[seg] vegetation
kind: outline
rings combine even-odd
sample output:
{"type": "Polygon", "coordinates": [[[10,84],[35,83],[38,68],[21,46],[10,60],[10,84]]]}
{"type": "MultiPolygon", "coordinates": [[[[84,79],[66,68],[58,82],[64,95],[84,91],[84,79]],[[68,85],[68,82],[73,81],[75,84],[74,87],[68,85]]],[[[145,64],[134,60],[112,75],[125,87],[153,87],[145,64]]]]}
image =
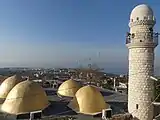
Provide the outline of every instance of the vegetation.
{"type": "Polygon", "coordinates": [[[106,89],[113,90],[111,86],[112,85],[106,84],[102,84],[102,87],[106,89]]]}

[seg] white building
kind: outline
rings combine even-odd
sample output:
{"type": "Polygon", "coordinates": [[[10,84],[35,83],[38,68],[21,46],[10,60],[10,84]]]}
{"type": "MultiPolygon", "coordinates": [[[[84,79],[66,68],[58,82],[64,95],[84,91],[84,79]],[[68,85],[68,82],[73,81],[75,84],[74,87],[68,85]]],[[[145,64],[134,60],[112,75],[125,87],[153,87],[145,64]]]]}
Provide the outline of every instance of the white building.
{"type": "Polygon", "coordinates": [[[119,86],[117,87],[127,89],[127,85],[124,83],[119,82],[119,86]]]}
{"type": "Polygon", "coordinates": [[[153,28],[156,22],[152,9],[148,6],[144,4],[135,7],[132,11],[130,17],[129,25],[130,29],[130,33],[127,34],[127,37],[126,44],[129,50],[129,78],[128,99],[128,107],[129,113],[132,113],[132,115],[140,120],[153,120],[153,107],[152,102],[154,99],[154,81],[150,80],[150,76],[152,76],[154,72],[154,50],[155,48],[158,44],[158,34],[154,32],[153,28]]]}

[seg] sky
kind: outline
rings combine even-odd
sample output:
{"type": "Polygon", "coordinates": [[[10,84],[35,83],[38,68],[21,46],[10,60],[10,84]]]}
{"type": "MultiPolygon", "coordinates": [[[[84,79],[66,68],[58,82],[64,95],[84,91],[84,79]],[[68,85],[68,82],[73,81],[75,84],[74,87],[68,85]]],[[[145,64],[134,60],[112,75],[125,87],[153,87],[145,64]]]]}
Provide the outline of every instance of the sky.
{"type": "MultiPolygon", "coordinates": [[[[0,0],[0,67],[70,67],[82,65],[86,64],[91,62],[103,67],[109,71],[118,71],[127,70],[128,66],[128,50],[125,45],[125,36],[129,29],[128,25],[130,12],[136,5],[140,4],[145,3],[151,6],[157,19],[157,23],[155,27],[155,31],[160,31],[160,14],[157,12],[160,11],[160,0],[126,0],[122,2],[121,0],[0,0]]],[[[160,51],[159,53],[160,47],[156,48],[156,67],[160,65],[160,51]]]]}

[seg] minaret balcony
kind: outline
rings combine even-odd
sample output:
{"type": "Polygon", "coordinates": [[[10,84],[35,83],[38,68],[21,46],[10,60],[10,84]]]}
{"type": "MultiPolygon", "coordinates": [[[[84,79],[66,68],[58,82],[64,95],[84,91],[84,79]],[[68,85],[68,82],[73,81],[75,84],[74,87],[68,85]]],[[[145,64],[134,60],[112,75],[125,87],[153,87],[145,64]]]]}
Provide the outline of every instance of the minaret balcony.
{"type": "Polygon", "coordinates": [[[148,33],[150,34],[146,33],[148,34],[144,33],[141,33],[142,36],[138,36],[141,34],[139,33],[135,34],[127,33],[126,40],[126,46],[131,47],[156,47],[158,44],[158,38],[160,34],[160,33],[148,33]]]}

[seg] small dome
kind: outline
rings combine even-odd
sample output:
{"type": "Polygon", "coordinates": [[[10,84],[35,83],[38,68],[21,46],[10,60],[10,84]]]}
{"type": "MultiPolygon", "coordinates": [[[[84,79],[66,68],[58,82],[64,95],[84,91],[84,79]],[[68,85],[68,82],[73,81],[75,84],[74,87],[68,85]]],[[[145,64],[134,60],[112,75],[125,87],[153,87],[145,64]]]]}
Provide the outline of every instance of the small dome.
{"type": "Polygon", "coordinates": [[[57,92],[58,94],[63,96],[74,97],[76,92],[78,91],[81,86],[75,81],[71,79],[69,80],[68,80],[62,83],[59,87],[57,92]]]}
{"type": "Polygon", "coordinates": [[[76,111],[80,111],[78,112],[85,114],[94,115],[100,113],[104,109],[110,108],[110,106],[105,102],[104,98],[100,92],[94,87],[89,85],[88,85],[86,86],[85,86],[81,88],[77,91],[75,96],[71,102],[70,101],[69,107],[70,107],[76,111]]]}
{"type": "Polygon", "coordinates": [[[143,19],[153,20],[154,16],[152,9],[147,5],[143,4],[136,6],[132,11],[130,17],[130,19],[134,21],[139,20],[145,20],[143,19]]]}
{"type": "Polygon", "coordinates": [[[15,85],[21,82],[22,82],[22,78],[20,76],[16,75],[9,77],[3,81],[1,85],[0,86],[0,98],[6,99],[4,98],[6,98],[8,94],[15,85]]]}
{"type": "Polygon", "coordinates": [[[32,81],[26,80],[16,85],[9,93],[5,101],[2,105],[1,110],[7,113],[16,115],[21,114],[28,113],[33,111],[42,110],[48,106],[49,104],[48,99],[45,92],[41,86],[37,83],[32,81]]]}

